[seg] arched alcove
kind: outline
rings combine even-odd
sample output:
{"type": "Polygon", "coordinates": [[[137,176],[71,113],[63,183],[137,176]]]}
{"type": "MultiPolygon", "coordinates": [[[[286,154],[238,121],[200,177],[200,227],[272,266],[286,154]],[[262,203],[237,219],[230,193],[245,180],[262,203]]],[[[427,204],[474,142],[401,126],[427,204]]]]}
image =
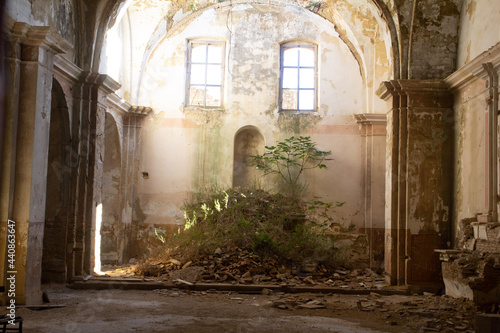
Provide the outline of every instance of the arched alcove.
{"type": "Polygon", "coordinates": [[[68,110],[63,90],[59,83],[54,78],[53,82],[49,140],[46,205],[42,265],[42,282],[65,282],[67,273],[66,256],[68,219],[69,197],[71,170],[69,155],[70,151],[69,119],[68,110]]]}
{"type": "Polygon", "coordinates": [[[236,134],[234,140],[234,152],[233,175],[233,186],[250,187],[258,184],[261,175],[256,172],[255,166],[252,166],[248,156],[262,154],[265,148],[264,144],[265,144],[264,138],[258,129],[252,125],[241,129],[236,134]]]}

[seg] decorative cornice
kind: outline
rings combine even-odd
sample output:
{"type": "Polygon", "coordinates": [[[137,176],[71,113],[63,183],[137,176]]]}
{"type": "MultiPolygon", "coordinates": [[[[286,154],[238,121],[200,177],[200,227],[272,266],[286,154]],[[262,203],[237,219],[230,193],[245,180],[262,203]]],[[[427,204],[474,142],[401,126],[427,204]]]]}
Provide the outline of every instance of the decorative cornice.
{"type": "Polygon", "coordinates": [[[480,55],[448,77],[444,80],[450,89],[457,90],[461,89],[464,86],[477,79],[488,79],[488,74],[483,64],[488,63],[492,63],[492,68],[498,72],[500,72],[500,42],[494,46],[480,54],[480,55]]]}
{"type": "MultiPolygon", "coordinates": [[[[151,107],[139,106],[132,105],[122,98],[113,92],[107,95],[108,103],[108,108],[117,113],[122,117],[139,116],[146,116],[153,111],[151,107]]],[[[113,79],[112,83],[113,82],[117,83],[113,79]]]]}
{"type": "Polygon", "coordinates": [[[116,92],[121,86],[118,82],[113,79],[108,75],[104,74],[100,74],[97,79],[97,84],[99,84],[100,88],[107,94],[111,94],[116,92]]]}
{"type": "Polygon", "coordinates": [[[362,114],[355,114],[356,121],[358,124],[367,125],[382,125],[386,126],[387,120],[386,114],[370,113],[364,113],[362,114]]]}
{"type": "Polygon", "coordinates": [[[405,79],[396,80],[386,81],[382,82],[378,89],[377,89],[376,93],[381,99],[386,100],[390,97],[402,94],[429,93],[436,94],[449,94],[449,90],[447,84],[442,80],[419,80],[405,79]]]}
{"type": "Polygon", "coordinates": [[[131,114],[139,116],[146,116],[153,111],[151,107],[139,106],[131,106],[128,111],[130,115],[131,114]]]}
{"type": "Polygon", "coordinates": [[[116,112],[122,117],[127,113],[132,106],[127,101],[123,99],[115,93],[112,93],[107,95],[108,103],[108,109],[110,109],[116,112]]]}
{"type": "Polygon", "coordinates": [[[61,55],[56,55],[54,58],[54,72],[69,79],[74,82],[78,82],[81,76],[83,71],[77,66],[73,63],[61,55]]]}
{"type": "Polygon", "coordinates": [[[46,44],[54,53],[58,54],[62,53],[66,53],[72,49],[73,45],[56,32],[49,27],[45,27],[31,26],[26,34],[26,38],[23,42],[23,44],[37,46],[42,44],[46,44]]]}
{"type": "Polygon", "coordinates": [[[13,18],[8,15],[4,13],[3,22],[2,22],[3,24],[1,28],[4,35],[5,36],[9,35],[11,32],[16,22],[13,18]]]}
{"type": "Polygon", "coordinates": [[[396,80],[403,93],[421,92],[446,93],[448,93],[448,88],[443,80],[410,80],[407,79],[403,80],[396,80]]]}
{"type": "Polygon", "coordinates": [[[82,71],[78,79],[79,82],[84,84],[97,85],[98,83],[99,73],[95,73],[88,71],[82,71]]]}
{"type": "Polygon", "coordinates": [[[378,89],[376,91],[376,95],[383,100],[385,100],[385,101],[390,97],[394,95],[394,87],[391,83],[390,81],[382,81],[378,89]]]}
{"type": "Polygon", "coordinates": [[[30,27],[27,23],[21,22],[16,22],[10,26],[10,34],[11,36],[20,37],[25,37],[30,27]]]}

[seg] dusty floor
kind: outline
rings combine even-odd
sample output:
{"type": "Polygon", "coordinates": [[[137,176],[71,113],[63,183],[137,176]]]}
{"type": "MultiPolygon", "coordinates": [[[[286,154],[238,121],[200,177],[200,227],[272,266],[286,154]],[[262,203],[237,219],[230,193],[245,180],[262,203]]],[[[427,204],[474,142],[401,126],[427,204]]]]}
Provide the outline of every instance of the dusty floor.
{"type": "Polygon", "coordinates": [[[40,310],[18,308],[16,313],[24,318],[23,331],[31,333],[86,332],[231,332],[239,333],[248,332],[401,332],[473,332],[474,309],[470,302],[441,296],[382,296],[374,293],[362,296],[350,295],[280,294],[258,295],[210,291],[206,292],[193,292],[181,290],[156,290],[150,291],[128,290],[73,290],[58,286],[46,287],[51,306],[64,303],[65,307],[40,310]]]}

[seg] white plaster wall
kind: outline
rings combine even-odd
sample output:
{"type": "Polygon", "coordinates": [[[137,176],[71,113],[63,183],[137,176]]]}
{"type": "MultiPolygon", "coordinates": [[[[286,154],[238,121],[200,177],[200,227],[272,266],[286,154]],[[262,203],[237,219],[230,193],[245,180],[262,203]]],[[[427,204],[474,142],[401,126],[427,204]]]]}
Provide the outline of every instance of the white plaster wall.
{"type": "MultiPolygon", "coordinates": [[[[75,44],[74,25],[73,19],[74,19],[73,5],[72,1],[68,0],[6,0],[4,9],[5,17],[5,21],[9,24],[16,22],[21,22],[33,26],[47,26],[51,28],[73,45],[75,44]]],[[[65,56],[68,59],[73,59],[74,49],[69,49],[65,56]]]]}
{"type": "Polygon", "coordinates": [[[151,106],[155,112],[147,120],[142,130],[141,171],[149,172],[149,179],[139,179],[138,205],[146,223],[182,223],[182,213],[179,208],[189,191],[204,185],[231,186],[233,165],[233,143],[236,132],[244,126],[253,125],[262,132],[267,146],[293,134],[310,135],[320,149],[331,150],[334,161],[329,162],[328,170],[316,170],[308,174],[310,194],[323,197],[324,201],[346,201],[346,206],[337,209],[338,219],[347,226],[352,223],[360,226],[364,223],[361,166],[361,137],[353,115],[364,111],[366,101],[359,66],[349,49],[339,37],[332,24],[308,11],[295,7],[278,8],[261,5],[236,5],[231,12],[208,9],[176,35],[163,40],[155,50],[144,71],[138,104],[151,106]],[[294,120],[280,118],[277,108],[280,43],[295,38],[305,38],[318,44],[319,76],[319,113],[302,117],[298,126],[294,120]],[[226,41],[225,103],[222,111],[184,109],[186,40],[198,37],[211,37],[226,41]]]}
{"type": "Polygon", "coordinates": [[[461,15],[461,19],[458,54],[457,68],[460,68],[472,60],[484,51],[490,48],[500,41],[500,1],[496,0],[465,0],[461,15]]]}
{"type": "Polygon", "coordinates": [[[456,215],[455,219],[457,223],[464,218],[469,218],[473,217],[477,214],[486,214],[488,210],[486,188],[486,168],[487,164],[486,153],[486,115],[485,111],[487,107],[485,99],[484,80],[477,80],[472,84],[467,86],[455,94],[456,135],[455,144],[456,161],[455,176],[455,204],[456,215]]]}
{"type": "MultiPolygon", "coordinates": [[[[42,24],[45,22],[39,21],[40,22],[35,22],[31,10],[32,10],[31,6],[31,2],[27,0],[7,0],[5,6],[5,13],[9,16],[16,21],[21,22],[28,23],[34,25],[34,23],[42,24]]],[[[45,1],[48,3],[50,1],[45,1]]]]}

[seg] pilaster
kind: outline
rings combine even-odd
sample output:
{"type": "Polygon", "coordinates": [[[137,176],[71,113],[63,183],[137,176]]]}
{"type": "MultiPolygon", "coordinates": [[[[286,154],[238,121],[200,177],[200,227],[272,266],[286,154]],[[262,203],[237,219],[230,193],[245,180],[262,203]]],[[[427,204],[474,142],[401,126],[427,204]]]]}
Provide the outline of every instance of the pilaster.
{"type": "Polygon", "coordinates": [[[377,269],[380,265],[384,256],[384,216],[385,202],[384,198],[385,190],[385,166],[386,116],[385,114],[380,114],[367,113],[355,115],[360,128],[363,148],[362,152],[363,174],[363,189],[365,200],[364,208],[365,224],[362,231],[368,236],[369,242],[369,247],[370,267],[377,269]]]}
{"type": "Polygon", "coordinates": [[[9,218],[15,222],[16,234],[16,258],[15,267],[4,266],[7,271],[16,273],[16,302],[23,304],[41,304],[41,269],[45,212],[47,164],[53,66],[54,55],[68,51],[71,45],[47,27],[31,27],[24,23],[15,23],[12,29],[12,37],[20,42],[20,50],[15,44],[10,59],[12,76],[19,79],[19,83],[14,83],[14,89],[11,93],[8,114],[12,115],[13,132],[17,128],[17,133],[10,133],[12,142],[10,156],[16,160],[11,162],[11,186],[9,192],[9,218]],[[17,110],[17,126],[15,124],[17,110]]]}
{"type": "Polygon", "coordinates": [[[445,248],[450,240],[451,206],[452,200],[452,175],[453,133],[454,117],[452,107],[453,103],[452,96],[442,80],[396,80],[383,83],[378,92],[380,97],[386,100],[393,99],[393,107],[388,114],[388,160],[386,181],[389,185],[386,189],[386,268],[387,280],[392,284],[426,286],[440,283],[440,266],[438,256],[433,249],[445,248]]]}
{"type": "Polygon", "coordinates": [[[134,218],[134,202],[137,184],[139,169],[139,151],[142,125],[147,115],[152,111],[150,107],[135,106],[131,106],[127,113],[123,117],[123,122],[124,126],[123,135],[122,166],[122,182],[123,203],[124,239],[122,253],[122,261],[126,262],[137,255],[136,249],[134,241],[137,237],[138,227],[137,222],[134,218]]]}

